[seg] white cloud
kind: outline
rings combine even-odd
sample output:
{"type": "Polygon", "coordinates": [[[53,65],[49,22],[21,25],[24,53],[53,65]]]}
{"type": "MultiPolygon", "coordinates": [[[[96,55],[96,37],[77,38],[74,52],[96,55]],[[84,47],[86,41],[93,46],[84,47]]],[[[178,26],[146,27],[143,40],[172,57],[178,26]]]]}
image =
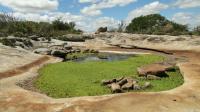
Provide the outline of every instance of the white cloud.
{"type": "Polygon", "coordinates": [[[39,22],[51,22],[59,18],[61,21],[68,22],[75,22],[76,24],[76,28],[83,30],[87,32],[91,32],[96,31],[97,28],[101,27],[116,28],[118,25],[119,21],[114,19],[115,18],[106,17],[92,18],[81,15],[74,15],[68,12],[67,13],[57,12],[51,12],[43,14],[35,13],[30,13],[14,12],[15,13],[10,13],[15,17],[24,20],[39,22]]]}
{"type": "Polygon", "coordinates": [[[189,8],[196,7],[200,7],[200,0],[177,0],[177,3],[176,1],[175,6],[178,6],[180,8],[189,8]]]}
{"type": "Polygon", "coordinates": [[[101,10],[97,9],[97,5],[95,4],[91,5],[93,6],[83,8],[82,10],[81,8],[81,13],[83,13],[85,15],[93,16],[97,16],[102,14],[101,10]]]}
{"type": "Polygon", "coordinates": [[[49,11],[56,10],[58,6],[59,5],[58,0],[0,0],[0,5],[2,5],[10,8],[15,11],[20,12],[32,12],[30,13],[37,12],[45,12],[49,11]]]}
{"type": "Polygon", "coordinates": [[[81,9],[81,13],[86,15],[93,16],[101,15],[102,13],[101,9],[102,10],[103,9],[110,8],[118,6],[122,6],[121,7],[129,4],[133,2],[135,2],[138,0],[101,0],[101,1],[99,0],[98,3],[93,4],[87,7],[83,7],[85,8],[81,9]]]}
{"type": "Polygon", "coordinates": [[[79,3],[95,3],[101,0],[79,0],[79,3]]]}
{"type": "Polygon", "coordinates": [[[108,27],[108,29],[117,28],[120,21],[113,19],[115,18],[107,17],[100,17],[98,18],[93,19],[95,18],[90,18],[87,20],[82,22],[81,26],[79,27],[82,29],[86,29],[84,30],[88,32],[92,32],[96,31],[99,27],[108,27]]]}
{"type": "Polygon", "coordinates": [[[188,13],[181,12],[174,14],[172,18],[172,20],[178,23],[185,25],[189,25],[190,28],[196,27],[196,26],[200,25],[200,14],[198,15],[199,14],[194,14],[188,13]]]}
{"type": "Polygon", "coordinates": [[[160,3],[161,2],[156,1],[154,2],[153,2],[144,6],[140,8],[138,8],[134,10],[129,13],[127,19],[126,17],[126,22],[128,23],[132,22],[130,21],[135,18],[143,15],[143,16],[151,14],[160,13],[160,11],[161,11],[168,8],[168,5],[160,3]]]}
{"type": "Polygon", "coordinates": [[[12,13],[13,16],[20,19],[25,20],[39,22],[41,21],[46,22],[51,22],[57,19],[59,19],[65,22],[70,22],[74,21],[74,22],[78,21],[82,21],[85,17],[84,17],[80,15],[74,15],[68,12],[64,13],[60,12],[51,12],[43,14],[33,13],[27,13],[16,12],[12,13]]]}
{"type": "Polygon", "coordinates": [[[102,17],[98,18],[92,23],[93,27],[92,25],[93,29],[98,29],[100,27],[116,28],[117,28],[120,21],[113,19],[115,18],[105,17],[102,17]]]}

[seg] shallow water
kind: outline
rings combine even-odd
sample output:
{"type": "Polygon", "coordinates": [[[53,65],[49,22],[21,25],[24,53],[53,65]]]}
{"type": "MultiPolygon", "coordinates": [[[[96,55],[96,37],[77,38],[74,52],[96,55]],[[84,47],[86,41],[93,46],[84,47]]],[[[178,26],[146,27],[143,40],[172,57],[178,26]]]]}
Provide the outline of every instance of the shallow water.
{"type": "Polygon", "coordinates": [[[93,61],[113,61],[124,60],[134,56],[136,55],[129,55],[125,54],[127,55],[121,54],[115,54],[111,53],[113,54],[109,53],[101,53],[101,55],[105,56],[102,58],[103,57],[100,58],[97,53],[95,56],[95,54],[86,56],[86,57],[79,58],[75,60],[72,61],[76,62],[80,62],[93,61]]]}

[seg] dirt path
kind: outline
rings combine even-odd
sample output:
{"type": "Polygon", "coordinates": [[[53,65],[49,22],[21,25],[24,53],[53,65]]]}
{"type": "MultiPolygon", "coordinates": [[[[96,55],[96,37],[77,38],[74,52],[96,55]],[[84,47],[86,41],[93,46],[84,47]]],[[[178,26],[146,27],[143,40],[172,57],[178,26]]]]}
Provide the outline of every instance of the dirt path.
{"type": "MultiPolygon", "coordinates": [[[[57,62],[57,59],[49,59],[49,61],[40,63],[38,66],[32,66],[28,71],[16,76],[2,79],[0,81],[0,112],[135,112],[133,111],[142,112],[200,112],[200,52],[182,51],[173,51],[175,56],[179,57],[180,56],[188,58],[189,62],[179,62],[178,65],[184,77],[185,83],[181,86],[177,88],[167,91],[160,92],[142,93],[127,93],[123,94],[102,96],[92,97],[68,98],[58,99],[54,99],[38,93],[25,90],[15,85],[17,81],[26,79],[29,77],[37,75],[37,71],[43,64],[48,63],[57,62]]],[[[127,52],[136,52],[131,50],[127,52]]]]}

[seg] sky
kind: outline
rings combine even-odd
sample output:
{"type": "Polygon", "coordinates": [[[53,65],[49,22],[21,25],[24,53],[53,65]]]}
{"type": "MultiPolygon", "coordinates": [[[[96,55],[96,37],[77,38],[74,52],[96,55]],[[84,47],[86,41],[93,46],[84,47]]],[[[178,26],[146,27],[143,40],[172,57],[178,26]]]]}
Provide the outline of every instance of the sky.
{"type": "Polygon", "coordinates": [[[87,32],[91,32],[96,30],[97,28],[106,26],[110,28],[117,28],[120,22],[122,21],[128,25],[131,21],[131,20],[142,15],[144,16],[146,15],[158,13],[164,16],[168,19],[181,24],[187,25],[191,28],[196,27],[194,26],[200,25],[200,0],[0,0],[0,13],[6,13],[14,16],[15,17],[23,20],[27,20],[39,22],[41,21],[46,22],[51,22],[59,18],[61,20],[65,22],[75,22],[77,28],[87,32]]]}

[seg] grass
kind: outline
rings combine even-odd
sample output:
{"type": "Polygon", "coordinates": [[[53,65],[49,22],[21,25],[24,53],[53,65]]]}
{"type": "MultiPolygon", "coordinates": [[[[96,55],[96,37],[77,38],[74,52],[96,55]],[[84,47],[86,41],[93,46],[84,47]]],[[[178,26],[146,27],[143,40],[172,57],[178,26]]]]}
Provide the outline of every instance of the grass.
{"type": "Polygon", "coordinates": [[[89,55],[89,53],[85,53],[82,52],[78,53],[73,53],[67,54],[65,58],[68,60],[71,60],[79,58],[84,57],[88,55],[89,55]]]}
{"type": "Polygon", "coordinates": [[[84,57],[94,54],[96,53],[91,53],[87,52],[89,53],[85,53],[82,51],[80,52],[70,53],[66,55],[65,59],[68,60],[72,60],[84,57]]]}
{"type": "MultiPolygon", "coordinates": [[[[123,76],[130,76],[137,77],[137,72],[136,68],[143,65],[152,63],[165,60],[164,59],[164,57],[156,55],[137,55],[139,56],[129,58],[125,60],[108,62],[104,61],[92,62],[93,61],[87,62],[83,62],[79,63],[73,62],[62,62],[54,64],[50,64],[46,66],[39,71],[40,75],[38,79],[35,83],[36,87],[42,92],[46,93],[49,96],[57,98],[69,97],[82,96],[89,96],[109,94],[111,93],[108,87],[101,86],[101,80],[105,79],[109,79],[116,78],[123,76]]],[[[159,80],[150,81],[153,85],[154,86],[150,89],[144,91],[159,91],[171,89],[176,87],[182,84],[183,80],[181,75],[178,71],[174,72],[167,72],[170,77],[159,80]]],[[[141,79],[140,78],[140,83],[144,83],[146,81],[141,79]]]]}

